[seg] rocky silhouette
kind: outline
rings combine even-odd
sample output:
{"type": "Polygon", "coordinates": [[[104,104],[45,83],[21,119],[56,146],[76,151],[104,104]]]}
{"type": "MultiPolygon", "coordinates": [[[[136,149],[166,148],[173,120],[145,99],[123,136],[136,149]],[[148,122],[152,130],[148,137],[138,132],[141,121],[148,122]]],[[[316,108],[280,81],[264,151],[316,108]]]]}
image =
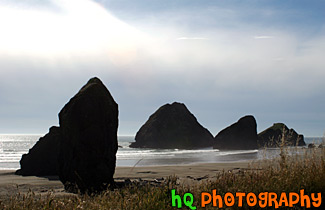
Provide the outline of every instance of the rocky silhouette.
{"type": "Polygon", "coordinates": [[[40,176],[49,175],[58,175],[66,190],[72,192],[96,192],[105,189],[114,182],[113,177],[115,171],[116,159],[116,154],[118,147],[117,140],[118,118],[118,106],[108,90],[98,78],[92,78],[80,90],[63,108],[59,114],[59,127],[52,127],[49,133],[39,140],[27,155],[23,155],[21,162],[21,169],[15,173],[22,175],[36,175],[40,176]]]}
{"type": "Polygon", "coordinates": [[[170,104],[166,104],[159,108],[155,113],[150,116],[148,120],[140,129],[137,133],[135,138],[136,142],[132,143],[129,147],[138,148],[167,148],[190,149],[208,147],[212,146],[213,141],[213,137],[211,133],[199,123],[195,117],[187,108],[184,104],[176,102],[170,104]]]}
{"type": "Polygon", "coordinates": [[[245,150],[256,149],[258,148],[257,143],[257,126],[255,118],[252,116],[245,116],[240,119],[235,123],[224,129],[217,134],[214,140],[214,143],[213,148],[221,150],[245,150]]]}
{"type": "Polygon", "coordinates": [[[281,123],[275,123],[270,127],[258,134],[258,146],[261,147],[278,147],[282,145],[283,146],[305,146],[304,137],[303,135],[299,135],[293,128],[289,129],[285,124],[281,123]],[[284,138],[281,137],[283,136],[284,138]]]}
{"type": "Polygon", "coordinates": [[[118,118],[118,106],[108,90],[98,78],[91,78],[88,82],[64,107],[59,114],[59,120],[62,136],[62,140],[60,144],[58,159],[59,163],[59,177],[67,190],[72,191],[77,189],[83,192],[92,192],[101,191],[114,182],[113,177],[115,171],[116,159],[116,154],[118,147],[117,140],[118,118]]]}
{"type": "Polygon", "coordinates": [[[57,159],[58,153],[58,147],[60,140],[60,131],[59,127],[54,126],[49,129],[49,133],[39,139],[39,141],[29,150],[28,154],[23,155],[20,161],[21,169],[17,170],[16,173],[17,175],[32,176],[30,175],[37,176],[45,176],[58,175],[58,163],[57,159]]]}

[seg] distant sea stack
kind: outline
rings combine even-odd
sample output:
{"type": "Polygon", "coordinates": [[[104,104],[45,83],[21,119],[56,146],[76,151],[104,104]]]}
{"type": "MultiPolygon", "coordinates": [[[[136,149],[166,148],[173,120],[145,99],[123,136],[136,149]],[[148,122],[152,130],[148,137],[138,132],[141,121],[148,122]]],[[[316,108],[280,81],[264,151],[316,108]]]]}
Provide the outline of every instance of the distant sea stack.
{"type": "Polygon", "coordinates": [[[132,143],[129,147],[138,148],[156,148],[171,149],[175,148],[180,149],[194,149],[198,148],[211,147],[213,142],[213,137],[211,133],[199,123],[195,117],[187,108],[183,103],[175,102],[171,104],[166,104],[159,108],[155,113],[150,116],[148,120],[140,129],[137,133],[135,138],[136,142],[132,143]]]}
{"type": "Polygon", "coordinates": [[[258,148],[257,143],[257,126],[256,121],[254,117],[249,115],[241,118],[235,123],[224,129],[217,134],[214,140],[214,144],[213,147],[214,149],[225,150],[245,150],[256,149],[258,148]]]}
{"type": "Polygon", "coordinates": [[[289,129],[285,124],[281,123],[275,123],[270,127],[258,134],[258,143],[259,147],[278,147],[282,145],[285,146],[305,146],[304,136],[300,134],[298,134],[293,128],[289,129]],[[285,134],[284,137],[284,145],[282,142],[282,136],[283,132],[285,134]]]}
{"type": "Polygon", "coordinates": [[[96,192],[107,188],[108,185],[114,183],[113,176],[115,171],[116,159],[116,154],[118,147],[117,140],[118,118],[118,106],[108,90],[98,78],[92,78],[80,90],[63,108],[59,114],[59,121],[60,127],[52,127],[47,135],[39,140],[29,152],[29,154],[23,156],[21,162],[21,170],[17,170],[17,174],[26,175],[58,175],[66,190],[72,192],[96,192]]]}

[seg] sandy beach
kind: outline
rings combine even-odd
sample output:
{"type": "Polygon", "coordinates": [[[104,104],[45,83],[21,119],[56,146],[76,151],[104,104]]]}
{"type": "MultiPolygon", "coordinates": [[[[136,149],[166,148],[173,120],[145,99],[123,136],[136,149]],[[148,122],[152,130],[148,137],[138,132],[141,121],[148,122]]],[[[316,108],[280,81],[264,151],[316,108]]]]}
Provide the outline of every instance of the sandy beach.
{"type": "MultiPolygon", "coordinates": [[[[156,179],[160,180],[169,176],[174,175],[178,177],[185,182],[190,183],[197,181],[211,179],[216,176],[216,173],[224,170],[227,171],[231,170],[233,171],[237,171],[241,169],[247,169],[251,162],[232,162],[230,163],[207,163],[191,165],[154,166],[146,167],[117,167],[114,177],[116,181],[123,181],[128,178],[132,180],[138,179],[151,181],[156,179]]],[[[16,193],[26,193],[31,190],[35,193],[44,195],[50,192],[56,195],[73,195],[64,191],[63,184],[59,181],[57,177],[51,177],[21,176],[15,175],[13,170],[0,170],[0,198],[7,198],[16,193]]]]}

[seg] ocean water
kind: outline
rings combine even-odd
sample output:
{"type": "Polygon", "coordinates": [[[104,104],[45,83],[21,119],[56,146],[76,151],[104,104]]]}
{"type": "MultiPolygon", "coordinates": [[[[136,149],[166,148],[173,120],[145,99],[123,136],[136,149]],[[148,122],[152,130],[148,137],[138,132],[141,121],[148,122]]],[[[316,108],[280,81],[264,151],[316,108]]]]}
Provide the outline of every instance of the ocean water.
{"type": "MultiPolygon", "coordinates": [[[[117,154],[117,166],[148,166],[171,165],[184,164],[207,163],[238,162],[236,161],[248,161],[277,157],[281,153],[279,149],[242,150],[226,151],[221,151],[211,148],[207,148],[195,150],[171,149],[158,149],[130,148],[129,146],[130,142],[134,142],[134,136],[119,136],[118,139],[119,144],[123,148],[119,148],[117,154]]],[[[19,163],[22,155],[28,153],[28,151],[39,139],[42,135],[5,134],[7,135],[0,135],[0,170],[15,170],[21,167],[19,163]]],[[[311,143],[320,143],[322,138],[318,137],[312,138],[305,138],[306,144],[311,143]]]]}

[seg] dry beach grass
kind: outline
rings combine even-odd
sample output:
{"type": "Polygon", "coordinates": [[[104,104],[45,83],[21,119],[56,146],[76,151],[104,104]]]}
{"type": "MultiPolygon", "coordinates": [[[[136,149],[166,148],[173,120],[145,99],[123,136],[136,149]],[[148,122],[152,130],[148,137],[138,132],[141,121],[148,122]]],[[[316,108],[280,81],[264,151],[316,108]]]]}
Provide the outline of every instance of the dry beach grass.
{"type": "MultiPolygon", "coordinates": [[[[98,195],[76,195],[65,193],[62,184],[58,181],[50,181],[44,178],[28,177],[22,177],[14,175],[10,172],[2,172],[0,185],[1,193],[0,209],[177,209],[177,207],[172,207],[171,200],[171,190],[176,189],[176,194],[183,195],[188,192],[192,193],[194,197],[194,206],[201,210],[201,192],[210,192],[215,188],[219,194],[223,195],[228,192],[235,193],[240,191],[245,193],[252,192],[256,194],[267,191],[279,194],[283,192],[294,192],[299,193],[300,189],[305,189],[305,194],[321,192],[324,196],[325,186],[325,148],[306,149],[298,148],[296,150],[301,150],[299,155],[289,156],[284,148],[279,158],[271,160],[267,160],[252,164],[246,163],[202,164],[198,165],[178,166],[144,167],[126,168],[118,168],[115,175],[116,181],[123,180],[127,177],[131,179],[130,184],[114,190],[109,190],[98,195]],[[162,177],[166,178],[162,181],[154,180],[162,177]]],[[[211,205],[207,205],[204,209],[218,209],[211,205]]],[[[253,209],[244,204],[244,207],[236,207],[240,209],[253,209]]],[[[303,208],[296,204],[293,209],[303,208]]],[[[183,205],[182,209],[190,209],[183,205]]],[[[235,205],[232,209],[236,209],[235,205]]]]}

